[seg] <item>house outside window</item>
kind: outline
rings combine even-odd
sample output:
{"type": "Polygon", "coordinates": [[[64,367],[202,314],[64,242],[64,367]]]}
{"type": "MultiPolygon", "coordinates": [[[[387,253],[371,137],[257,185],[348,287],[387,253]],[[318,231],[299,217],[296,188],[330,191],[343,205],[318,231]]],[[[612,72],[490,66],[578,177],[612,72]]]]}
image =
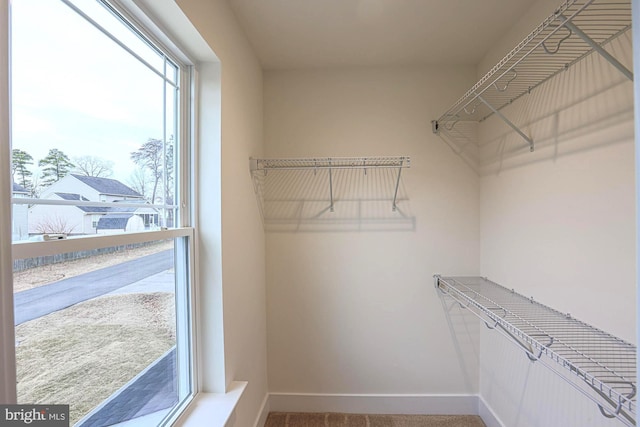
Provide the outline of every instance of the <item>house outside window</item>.
{"type": "Polygon", "coordinates": [[[109,425],[135,420],[147,425],[159,425],[174,418],[195,393],[192,344],[194,239],[190,169],[192,130],[191,90],[194,72],[182,54],[164,46],[155,30],[144,28],[121,7],[108,1],[54,0],[23,0],[11,3],[12,170],[21,167],[24,186],[14,183],[12,198],[13,214],[13,250],[17,396],[20,404],[70,404],[71,425],[109,425]],[[33,310],[33,300],[41,301],[41,310],[33,310]],[[72,67],[59,67],[61,63],[76,64],[72,67]]]}
{"type": "MultiPolygon", "coordinates": [[[[27,205],[14,205],[12,211],[12,218],[14,219],[12,225],[12,240],[23,240],[28,238],[28,220],[27,222],[28,210],[27,205]]],[[[12,186],[12,198],[27,198],[29,195],[29,191],[22,186],[14,182],[12,186]]]]}

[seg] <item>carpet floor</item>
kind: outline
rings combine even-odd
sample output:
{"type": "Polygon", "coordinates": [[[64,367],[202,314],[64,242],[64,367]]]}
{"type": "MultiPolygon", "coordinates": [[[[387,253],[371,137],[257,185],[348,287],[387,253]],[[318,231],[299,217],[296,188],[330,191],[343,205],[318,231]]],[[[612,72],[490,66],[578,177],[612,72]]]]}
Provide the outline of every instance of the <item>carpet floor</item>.
{"type": "Polygon", "coordinates": [[[265,427],[486,427],[479,416],[465,415],[379,415],[357,414],[327,413],[292,413],[272,412],[268,416],[265,427]]]}

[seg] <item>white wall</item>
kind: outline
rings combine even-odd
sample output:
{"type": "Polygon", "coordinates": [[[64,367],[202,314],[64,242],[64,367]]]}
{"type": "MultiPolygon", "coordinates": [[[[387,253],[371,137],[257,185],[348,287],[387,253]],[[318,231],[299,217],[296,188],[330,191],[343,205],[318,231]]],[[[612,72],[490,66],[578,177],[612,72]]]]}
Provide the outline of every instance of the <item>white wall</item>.
{"type": "MultiPolygon", "coordinates": [[[[31,234],[43,234],[43,230],[49,233],[55,233],[49,230],[61,230],[56,232],[66,232],[70,234],[79,234],[88,233],[89,231],[84,229],[85,223],[85,216],[83,211],[74,206],[33,205],[28,211],[28,232],[31,234]]],[[[61,200],[56,195],[50,198],[61,200]]],[[[91,231],[95,232],[95,228],[91,231]]]]}
{"type": "MultiPolygon", "coordinates": [[[[409,198],[399,204],[400,211],[415,221],[415,227],[399,231],[383,221],[373,231],[344,226],[340,219],[339,194],[333,223],[331,213],[325,213],[322,227],[267,232],[268,334],[269,386],[271,393],[320,395],[324,393],[349,395],[386,394],[477,394],[477,347],[471,338],[477,334],[477,324],[454,309],[448,318],[431,280],[434,273],[479,274],[479,179],[431,130],[431,123],[475,78],[472,67],[424,67],[404,68],[368,68],[265,72],[265,145],[267,157],[361,156],[410,155],[412,168],[403,171],[403,190],[409,198]]],[[[365,182],[361,171],[359,178],[338,188],[365,182]]],[[[313,197],[317,189],[309,187],[306,197],[313,197]]],[[[387,203],[385,213],[391,216],[391,204],[387,203]]],[[[286,185],[279,193],[286,194],[286,185]]]]}
{"type": "MultiPolygon", "coordinates": [[[[536,152],[529,153],[527,144],[495,117],[480,125],[481,159],[481,273],[495,281],[631,342],[635,342],[635,231],[636,227],[633,110],[632,84],[614,68],[596,55],[592,55],[502,111],[536,141],[536,152]]],[[[481,394],[505,425],[510,427],[561,425],[599,426],[620,425],[601,416],[596,406],[536,365],[532,366],[522,351],[488,330],[482,332],[480,388],[481,394]]],[[[529,14],[501,42],[501,46],[514,45],[557,6],[546,0],[537,3],[529,14]]],[[[631,68],[631,35],[627,34],[612,42],[609,50],[631,68]]],[[[495,49],[480,66],[481,71],[507,51],[495,49]]]]}
{"type": "MultiPolygon", "coordinates": [[[[91,201],[101,201],[99,192],[71,175],[67,175],[43,190],[39,198],[47,199],[52,197],[56,193],[62,193],[79,194],[91,201]]],[[[114,201],[114,197],[112,197],[105,201],[114,201]]]]}
{"type": "Polygon", "coordinates": [[[200,107],[205,115],[203,127],[209,132],[201,142],[198,163],[201,273],[200,306],[202,314],[200,347],[203,355],[203,385],[205,391],[222,392],[231,381],[238,380],[248,381],[248,387],[237,408],[234,420],[229,425],[252,426],[267,394],[266,355],[266,337],[265,254],[264,237],[248,169],[248,157],[262,154],[262,72],[258,61],[225,1],[178,0],[178,4],[220,60],[221,70],[214,63],[203,67],[202,73],[215,74],[221,72],[221,88],[209,83],[206,89],[212,97],[221,97],[221,111],[216,110],[215,102],[200,107]],[[222,218],[217,218],[214,211],[221,206],[222,218]],[[221,112],[222,119],[220,125],[216,123],[221,112]],[[221,176],[217,171],[217,165],[221,166],[221,176]],[[220,354],[223,343],[225,354],[220,354]],[[222,247],[216,243],[222,239],[222,247]]]}
{"type": "Polygon", "coordinates": [[[28,205],[19,205],[17,204],[12,206],[12,241],[22,240],[26,240],[29,236],[28,231],[28,205]]]}

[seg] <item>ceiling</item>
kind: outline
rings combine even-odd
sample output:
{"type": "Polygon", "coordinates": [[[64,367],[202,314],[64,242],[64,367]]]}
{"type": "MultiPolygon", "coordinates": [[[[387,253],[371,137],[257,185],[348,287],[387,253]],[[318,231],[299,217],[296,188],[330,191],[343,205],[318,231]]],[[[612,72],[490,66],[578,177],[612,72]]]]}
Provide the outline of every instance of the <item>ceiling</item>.
{"type": "Polygon", "coordinates": [[[227,0],[265,69],[315,68],[319,67],[430,64],[477,64],[494,43],[499,40],[536,0],[227,0]]]}

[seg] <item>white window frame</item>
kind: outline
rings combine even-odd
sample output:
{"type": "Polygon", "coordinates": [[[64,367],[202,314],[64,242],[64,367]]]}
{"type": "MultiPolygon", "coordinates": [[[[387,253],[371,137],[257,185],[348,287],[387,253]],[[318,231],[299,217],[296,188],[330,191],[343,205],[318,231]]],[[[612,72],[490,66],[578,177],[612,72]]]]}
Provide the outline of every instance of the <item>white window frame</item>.
{"type": "MultiPolygon", "coordinates": [[[[0,169],[7,172],[0,174],[0,349],[15,349],[15,338],[13,304],[12,268],[11,245],[11,207],[12,183],[8,168],[0,168],[0,169]]],[[[9,106],[10,82],[9,78],[1,78],[0,83],[0,164],[9,165],[11,161],[10,138],[10,111],[9,106]]],[[[15,351],[6,351],[0,351],[0,402],[7,403],[16,403],[16,371],[15,351]]],[[[9,0],[0,0],[0,48],[0,70],[9,71],[9,51],[10,33],[9,0]]]]}
{"type": "MultiPolygon", "coordinates": [[[[178,403],[164,420],[163,425],[171,425],[192,400],[199,390],[196,356],[196,258],[195,203],[193,166],[195,149],[195,98],[196,70],[194,64],[145,13],[130,0],[107,0],[106,2],[146,36],[180,67],[181,88],[179,92],[181,109],[178,126],[180,145],[176,153],[176,177],[180,176],[176,203],[179,213],[175,228],[134,233],[82,236],[60,240],[40,242],[11,242],[11,206],[23,200],[12,199],[11,175],[7,173],[0,174],[0,349],[15,349],[15,334],[13,304],[12,260],[138,243],[156,240],[174,239],[177,253],[186,254],[188,262],[185,266],[178,262],[182,258],[176,257],[176,277],[186,277],[189,287],[183,292],[176,292],[176,306],[180,308],[180,302],[189,304],[188,322],[177,325],[177,344],[188,357],[179,357],[178,364],[188,368],[189,378],[180,378],[178,383],[181,393],[190,388],[187,398],[178,403]]],[[[0,80],[0,164],[9,165],[11,161],[10,126],[11,122],[10,101],[10,77],[0,80]]],[[[16,368],[15,351],[0,351],[0,403],[13,403],[17,402],[16,387],[16,368]]],[[[0,25],[0,69],[9,71],[10,45],[10,25],[0,25]]],[[[10,24],[10,0],[0,0],[0,23],[10,24]]],[[[176,313],[177,319],[184,313],[176,313]]],[[[98,201],[91,205],[102,205],[98,201]]]]}

